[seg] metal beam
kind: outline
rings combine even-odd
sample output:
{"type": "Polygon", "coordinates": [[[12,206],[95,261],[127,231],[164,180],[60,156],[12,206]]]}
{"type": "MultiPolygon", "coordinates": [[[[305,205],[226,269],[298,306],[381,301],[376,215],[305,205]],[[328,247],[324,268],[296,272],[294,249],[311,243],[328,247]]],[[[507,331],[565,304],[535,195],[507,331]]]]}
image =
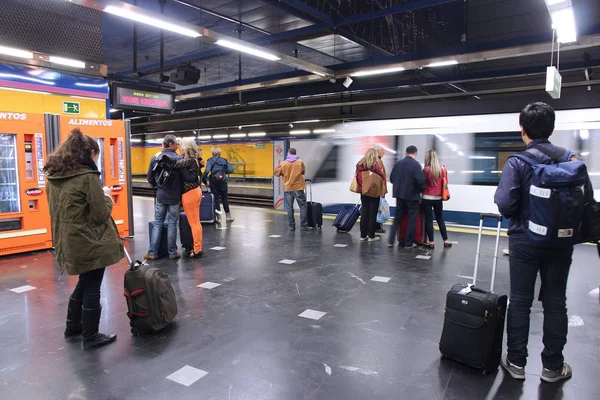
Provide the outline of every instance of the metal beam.
{"type": "Polygon", "coordinates": [[[351,17],[335,20],[335,26],[341,26],[361,22],[391,15],[413,11],[420,9],[436,6],[457,1],[459,0],[420,0],[402,4],[396,6],[385,8],[367,13],[359,14],[351,17]]]}
{"type": "MultiPolygon", "coordinates": [[[[259,109],[235,112],[219,113],[209,112],[204,115],[190,116],[162,121],[156,120],[135,124],[135,127],[155,125],[158,123],[167,124],[172,124],[178,122],[183,122],[205,120],[228,117],[240,117],[246,115],[256,115],[259,111],[261,115],[279,112],[310,110],[342,107],[375,105],[426,100],[462,98],[463,97],[479,96],[510,93],[519,93],[545,90],[545,85],[533,85],[529,86],[522,86],[498,89],[491,89],[474,91],[465,93],[461,92],[419,96],[397,97],[381,99],[375,99],[341,102],[331,102],[316,104],[297,106],[272,108],[268,109],[259,109]]],[[[563,83],[562,88],[568,88],[582,87],[593,85],[600,85],[600,80],[594,80],[592,81],[584,81],[563,83]]]]}
{"type": "MultiPolygon", "coordinates": [[[[416,70],[434,62],[451,59],[455,60],[460,64],[464,64],[509,58],[528,56],[540,54],[545,54],[551,52],[551,43],[540,43],[536,44],[476,52],[464,54],[451,55],[443,58],[433,58],[408,61],[391,64],[381,64],[370,68],[375,69],[401,67],[407,70],[416,70]]],[[[306,79],[306,75],[276,80],[268,80],[261,82],[252,82],[246,85],[239,85],[234,86],[236,91],[254,90],[260,88],[270,88],[274,87],[326,80],[327,79],[319,76],[314,76],[309,80],[306,79]]],[[[600,46],[600,34],[581,37],[577,43],[563,46],[561,50],[566,51],[582,49],[593,47],[600,46]]],[[[180,100],[186,100],[203,97],[216,96],[232,92],[233,91],[225,88],[219,88],[213,91],[208,90],[192,93],[186,93],[177,97],[180,100]]],[[[365,71],[365,68],[355,68],[336,72],[336,77],[341,78],[345,77],[360,69],[365,71]]],[[[355,78],[365,80],[374,78],[355,78]]],[[[396,74],[403,74],[403,72],[399,72],[396,74]]]]}
{"type": "Polygon", "coordinates": [[[312,73],[316,72],[328,76],[333,76],[333,71],[316,64],[310,63],[290,56],[286,54],[274,51],[238,39],[191,24],[169,18],[157,13],[151,12],[124,2],[113,0],[69,0],[73,3],[102,12],[108,5],[113,6],[166,22],[194,31],[214,42],[222,39],[226,39],[230,42],[255,50],[269,53],[279,58],[276,62],[284,64],[312,73]]]}

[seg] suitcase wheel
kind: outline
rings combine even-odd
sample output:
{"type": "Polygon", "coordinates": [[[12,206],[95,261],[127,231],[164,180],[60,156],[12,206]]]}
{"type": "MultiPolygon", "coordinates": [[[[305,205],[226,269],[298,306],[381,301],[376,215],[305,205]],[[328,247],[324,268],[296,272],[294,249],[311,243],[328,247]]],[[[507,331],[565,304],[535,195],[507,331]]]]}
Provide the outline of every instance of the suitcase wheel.
{"type": "Polygon", "coordinates": [[[131,330],[132,335],[135,336],[139,336],[140,334],[140,332],[138,328],[136,327],[132,327],[131,330]]]}

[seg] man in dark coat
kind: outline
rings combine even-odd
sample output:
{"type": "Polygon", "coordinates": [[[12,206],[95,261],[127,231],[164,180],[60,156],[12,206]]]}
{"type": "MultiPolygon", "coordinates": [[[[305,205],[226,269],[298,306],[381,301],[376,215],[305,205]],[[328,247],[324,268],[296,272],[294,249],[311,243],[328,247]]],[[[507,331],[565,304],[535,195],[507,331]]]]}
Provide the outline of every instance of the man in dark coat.
{"type": "Polygon", "coordinates": [[[406,213],[408,216],[408,223],[404,246],[410,249],[418,246],[414,243],[414,239],[416,228],[416,219],[419,206],[420,196],[425,187],[426,181],[421,165],[416,159],[418,151],[416,147],[412,145],[406,149],[406,157],[398,162],[394,167],[390,175],[390,181],[393,186],[393,197],[396,198],[396,208],[394,221],[388,242],[389,247],[393,246],[396,240],[401,219],[406,213]]]}

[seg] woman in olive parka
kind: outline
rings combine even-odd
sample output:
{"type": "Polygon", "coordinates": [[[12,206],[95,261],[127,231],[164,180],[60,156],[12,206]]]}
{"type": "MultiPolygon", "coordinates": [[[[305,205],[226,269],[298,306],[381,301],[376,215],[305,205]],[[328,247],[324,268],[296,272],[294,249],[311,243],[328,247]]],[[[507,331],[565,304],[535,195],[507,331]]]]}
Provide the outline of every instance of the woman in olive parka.
{"type": "Polygon", "coordinates": [[[57,262],[61,273],[65,271],[70,275],[79,275],[79,280],[69,300],[65,334],[65,338],[71,338],[83,334],[83,349],[102,346],[115,341],[117,335],[106,335],[98,331],[101,312],[100,297],[100,288],[106,267],[116,263],[124,257],[121,241],[111,214],[113,202],[108,192],[104,191],[96,163],[99,156],[99,147],[96,140],[84,134],[78,129],[73,129],[70,135],[49,158],[44,168],[48,181],[47,193],[49,202],[53,239],[57,262]]]}

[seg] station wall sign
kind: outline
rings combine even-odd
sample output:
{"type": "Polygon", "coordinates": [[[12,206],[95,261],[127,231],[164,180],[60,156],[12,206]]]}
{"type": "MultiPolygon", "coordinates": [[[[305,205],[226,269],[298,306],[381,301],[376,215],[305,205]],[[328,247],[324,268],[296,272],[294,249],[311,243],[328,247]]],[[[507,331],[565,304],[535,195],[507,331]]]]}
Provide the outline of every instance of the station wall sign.
{"type": "Polygon", "coordinates": [[[174,97],[170,92],[162,91],[158,91],[154,89],[148,90],[144,88],[114,84],[111,89],[112,95],[112,108],[161,113],[171,113],[173,109],[174,97]]]}

